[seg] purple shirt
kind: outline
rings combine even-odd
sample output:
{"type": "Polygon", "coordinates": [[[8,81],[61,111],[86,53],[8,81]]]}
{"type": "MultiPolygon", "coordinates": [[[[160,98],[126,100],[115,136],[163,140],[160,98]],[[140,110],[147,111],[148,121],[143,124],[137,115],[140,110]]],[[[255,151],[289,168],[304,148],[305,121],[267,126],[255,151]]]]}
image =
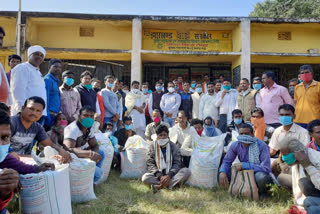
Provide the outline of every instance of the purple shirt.
{"type": "Polygon", "coordinates": [[[269,173],[271,172],[270,159],[269,149],[267,145],[262,141],[258,139],[257,143],[258,143],[260,154],[259,158],[260,160],[260,164],[256,164],[252,163],[249,162],[249,147],[245,148],[243,144],[241,142],[237,141],[233,142],[223,160],[223,162],[220,168],[219,172],[225,172],[225,173],[229,174],[231,170],[231,166],[236,157],[238,156],[238,158],[242,164],[242,169],[245,170],[253,170],[256,172],[262,172],[269,173]]]}
{"type": "Polygon", "coordinates": [[[279,123],[279,117],[278,108],[280,105],[287,104],[293,105],[293,101],[288,91],[285,87],[278,85],[275,83],[269,88],[265,87],[260,90],[261,106],[261,107],[264,112],[265,123],[268,124],[279,123]]]}
{"type": "Polygon", "coordinates": [[[0,163],[0,169],[9,168],[7,169],[12,169],[16,170],[19,174],[24,174],[37,173],[37,167],[36,165],[32,165],[26,164],[12,156],[13,155],[8,154],[4,160],[0,163]]]}

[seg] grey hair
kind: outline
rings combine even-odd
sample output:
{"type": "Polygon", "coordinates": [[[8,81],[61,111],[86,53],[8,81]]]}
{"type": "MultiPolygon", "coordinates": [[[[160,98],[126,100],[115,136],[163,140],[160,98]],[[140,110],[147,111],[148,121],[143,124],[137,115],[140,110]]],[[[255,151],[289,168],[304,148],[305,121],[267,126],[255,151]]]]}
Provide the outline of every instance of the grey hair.
{"type": "Polygon", "coordinates": [[[306,146],[297,139],[293,137],[286,137],[278,143],[278,147],[280,150],[283,149],[288,149],[288,151],[289,153],[301,151],[304,151],[306,147],[304,147],[306,146]]]}

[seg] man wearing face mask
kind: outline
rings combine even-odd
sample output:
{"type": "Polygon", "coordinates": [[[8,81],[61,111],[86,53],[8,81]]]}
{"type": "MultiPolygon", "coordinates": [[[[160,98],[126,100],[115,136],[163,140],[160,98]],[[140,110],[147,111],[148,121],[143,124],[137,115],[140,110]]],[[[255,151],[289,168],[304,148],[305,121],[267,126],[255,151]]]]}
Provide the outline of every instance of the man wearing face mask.
{"type": "Polygon", "coordinates": [[[132,88],[131,92],[128,93],[126,97],[125,103],[127,110],[128,115],[133,118],[132,119],[133,123],[133,127],[137,134],[143,138],[144,136],[145,131],[146,127],[146,121],[145,112],[146,102],[145,97],[141,91],[139,89],[139,84],[141,84],[137,81],[133,81],[132,84],[132,88]]]}
{"type": "Polygon", "coordinates": [[[207,93],[202,96],[200,100],[199,107],[199,116],[198,118],[202,120],[209,116],[217,121],[219,121],[219,110],[217,106],[215,105],[217,101],[218,95],[215,91],[215,83],[213,82],[209,82],[207,88],[207,93]]]}
{"type": "Polygon", "coordinates": [[[240,163],[235,164],[236,170],[240,171],[243,170],[254,170],[255,178],[256,183],[258,187],[259,195],[266,195],[268,191],[267,185],[273,183],[271,172],[270,163],[270,158],[268,146],[262,141],[256,138],[254,135],[252,126],[248,124],[241,124],[239,131],[239,135],[236,141],[232,144],[223,160],[222,164],[219,171],[219,181],[220,185],[224,187],[228,185],[230,181],[231,177],[231,166],[236,157],[240,158],[239,159],[240,163]]]}
{"type": "Polygon", "coordinates": [[[191,83],[191,88],[189,90],[190,93],[195,93],[196,89],[197,82],[194,80],[192,80],[191,83]]]}
{"type": "Polygon", "coordinates": [[[241,125],[245,123],[245,121],[243,119],[243,115],[241,110],[240,109],[236,109],[232,111],[232,120],[230,124],[228,124],[227,128],[227,132],[231,134],[233,130],[237,132],[239,132],[239,129],[241,125]]]}
{"type": "MultiPolygon", "coordinates": [[[[13,98],[13,104],[11,110],[11,114],[15,115],[19,113],[27,98],[34,96],[41,97],[47,103],[47,96],[45,82],[43,77],[40,71],[39,66],[43,63],[45,56],[46,52],[44,48],[38,45],[28,47],[28,61],[20,64],[16,66],[12,71],[11,76],[11,84],[10,86],[13,98]]],[[[43,113],[42,111],[43,116],[47,116],[47,109],[44,109],[43,113]]]]}
{"type": "Polygon", "coordinates": [[[320,83],[313,79],[313,71],[311,65],[302,65],[299,70],[300,74],[300,77],[303,82],[297,85],[295,89],[295,93],[294,98],[296,102],[296,115],[295,122],[304,128],[307,128],[307,124],[311,121],[320,118],[320,83]]]}
{"type": "Polygon", "coordinates": [[[161,109],[164,113],[164,121],[168,123],[171,127],[174,125],[175,118],[177,117],[178,110],[180,106],[181,102],[181,96],[175,92],[174,84],[171,82],[169,82],[168,85],[168,93],[164,94],[161,99],[160,103],[160,107],[161,109]]]}
{"type": "Polygon", "coordinates": [[[62,73],[62,77],[63,83],[60,87],[59,89],[60,93],[61,105],[60,111],[66,116],[68,123],[70,123],[77,119],[79,114],[79,110],[80,110],[82,106],[81,104],[81,100],[79,92],[71,86],[74,84],[74,72],[70,71],[71,70],[67,70],[62,73]]]}
{"type": "Polygon", "coordinates": [[[223,84],[223,90],[218,93],[218,95],[216,103],[216,107],[219,107],[220,115],[219,120],[220,118],[220,125],[219,123],[220,130],[224,133],[226,132],[227,126],[227,125],[231,123],[232,119],[232,111],[235,109],[237,101],[238,94],[237,90],[231,88],[231,80],[229,79],[224,79],[223,84]]]}
{"type": "Polygon", "coordinates": [[[155,194],[159,190],[166,188],[171,189],[178,184],[182,184],[191,176],[191,171],[187,168],[181,168],[181,160],[180,151],[174,143],[169,140],[168,136],[169,132],[168,128],[164,125],[159,125],[156,130],[157,138],[150,147],[147,156],[147,166],[148,172],[142,176],[142,182],[147,185],[151,185],[151,188],[155,194]]]}
{"type": "Polygon", "coordinates": [[[188,145],[191,144],[192,138],[191,139],[190,128],[190,124],[188,121],[184,111],[179,111],[177,115],[177,124],[174,125],[170,130],[169,136],[172,141],[177,144],[177,147],[180,148],[184,144],[188,145]]]}
{"type": "Polygon", "coordinates": [[[156,91],[155,91],[150,95],[149,100],[149,114],[152,115],[152,111],[156,109],[160,110],[160,113],[163,118],[163,113],[160,107],[160,104],[162,96],[165,94],[163,89],[162,84],[161,82],[157,82],[155,87],[156,91]]]}
{"type": "Polygon", "coordinates": [[[154,136],[156,133],[156,128],[160,125],[164,125],[170,128],[170,125],[162,120],[161,113],[160,115],[160,110],[156,109],[154,109],[152,113],[152,118],[153,122],[147,125],[145,135],[145,139],[151,141],[153,141],[152,136],[154,136]]]}
{"type": "Polygon", "coordinates": [[[252,86],[255,91],[256,89],[255,100],[255,105],[257,108],[261,108],[261,104],[260,91],[262,87],[262,79],[259,77],[254,77],[252,80],[252,86]]]}
{"type": "Polygon", "coordinates": [[[202,90],[202,84],[200,83],[196,83],[195,91],[194,92],[191,96],[193,105],[192,108],[192,118],[199,118],[199,110],[200,100],[203,95],[202,90]]]}
{"type": "Polygon", "coordinates": [[[133,129],[132,117],[124,117],[123,120],[124,128],[121,129],[116,132],[115,132],[114,136],[118,139],[118,143],[121,148],[122,149],[125,145],[126,142],[129,137],[136,135],[136,133],[133,129]]]}
{"type": "Polygon", "coordinates": [[[299,80],[296,78],[289,80],[289,85],[288,90],[290,95],[293,100],[294,98],[294,94],[296,85],[300,84],[299,83],[299,80]]]}
{"type": "Polygon", "coordinates": [[[94,116],[95,112],[93,108],[89,106],[84,106],[80,109],[80,113],[78,119],[70,124],[65,128],[64,135],[64,139],[63,144],[68,150],[70,152],[74,153],[77,157],[82,158],[88,158],[96,162],[96,168],[94,177],[94,181],[98,181],[103,173],[101,167],[103,162],[104,156],[104,151],[99,150],[99,146],[96,140],[92,127],[94,123],[94,116]]]}
{"type": "Polygon", "coordinates": [[[53,124],[54,124],[56,116],[60,111],[60,99],[59,84],[59,80],[62,70],[62,64],[61,60],[53,58],[49,61],[49,70],[48,74],[44,77],[46,91],[47,93],[47,116],[45,119],[45,123],[46,127],[50,129],[53,124]]]}
{"type": "Polygon", "coordinates": [[[145,109],[145,113],[146,123],[147,125],[152,122],[151,117],[151,115],[149,109],[150,108],[149,105],[149,100],[151,96],[149,89],[149,84],[146,82],[145,81],[142,85],[141,89],[145,100],[146,105],[145,109]]]}
{"type": "Polygon", "coordinates": [[[191,120],[192,118],[192,114],[193,102],[191,97],[192,93],[189,92],[190,86],[189,82],[185,81],[184,83],[183,81],[183,91],[180,92],[181,99],[181,103],[179,109],[179,110],[183,110],[186,114],[188,120],[191,120]]]}
{"type": "Polygon", "coordinates": [[[122,125],[123,112],[124,110],[123,106],[124,102],[123,99],[124,99],[122,95],[121,94],[118,89],[119,89],[119,85],[120,83],[118,79],[115,79],[113,87],[112,86],[112,91],[117,95],[119,104],[120,105],[118,114],[119,114],[120,117],[118,121],[117,120],[117,125],[116,130],[119,130],[122,125]]]}

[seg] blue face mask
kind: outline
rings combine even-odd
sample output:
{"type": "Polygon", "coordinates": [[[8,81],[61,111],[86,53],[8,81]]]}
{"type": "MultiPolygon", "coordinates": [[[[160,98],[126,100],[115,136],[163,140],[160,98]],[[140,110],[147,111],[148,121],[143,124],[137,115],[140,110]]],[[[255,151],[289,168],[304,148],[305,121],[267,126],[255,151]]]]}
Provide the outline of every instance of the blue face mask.
{"type": "Polygon", "coordinates": [[[227,90],[227,91],[231,90],[231,85],[225,86],[227,85],[223,85],[223,89],[227,90]]]}
{"type": "Polygon", "coordinates": [[[195,92],[196,91],[198,93],[202,93],[202,88],[196,88],[195,92]]]}
{"type": "Polygon", "coordinates": [[[108,83],[107,86],[109,88],[111,88],[115,85],[112,83],[108,83]]]}
{"type": "Polygon", "coordinates": [[[82,85],[88,90],[92,89],[92,85],[91,84],[89,85],[82,85]]]}
{"type": "Polygon", "coordinates": [[[72,78],[65,78],[64,83],[69,86],[70,86],[74,84],[74,79],[72,78]]]}
{"type": "Polygon", "coordinates": [[[260,90],[262,86],[262,84],[253,84],[253,89],[258,90],[260,90]]]}
{"type": "Polygon", "coordinates": [[[144,94],[148,93],[148,89],[142,89],[142,91],[144,94]]]}
{"type": "Polygon", "coordinates": [[[157,92],[158,91],[161,91],[163,89],[161,88],[163,87],[160,86],[156,87],[157,92]]]}
{"type": "Polygon", "coordinates": [[[93,123],[94,125],[94,120],[93,119],[88,117],[89,118],[86,118],[82,119],[82,123],[81,121],[82,126],[86,127],[84,128],[88,128],[92,127],[93,123]]]}
{"type": "Polygon", "coordinates": [[[195,88],[196,87],[196,83],[194,83],[190,85],[192,86],[190,87],[195,88]]]}
{"type": "Polygon", "coordinates": [[[132,130],[133,125],[131,124],[129,125],[125,125],[125,129],[128,130],[132,130]]]}
{"type": "Polygon", "coordinates": [[[242,123],[242,118],[236,118],[235,120],[234,118],[234,123],[238,125],[242,123]]]}
{"type": "Polygon", "coordinates": [[[286,155],[282,155],[282,160],[289,165],[290,165],[296,162],[296,157],[295,159],[294,153],[290,153],[286,155]]]}
{"type": "Polygon", "coordinates": [[[292,121],[292,117],[290,116],[280,116],[279,119],[281,124],[285,126],[288,125],[292,124],[293,122],[292,121]]]}
{"type": "Polygon", "coordinates": [[[3,161],[6,157],[8,154],[8,152],[10,144],[5,144],[7,145],[0,145],[0,163],[3,162],[3,161]]]}

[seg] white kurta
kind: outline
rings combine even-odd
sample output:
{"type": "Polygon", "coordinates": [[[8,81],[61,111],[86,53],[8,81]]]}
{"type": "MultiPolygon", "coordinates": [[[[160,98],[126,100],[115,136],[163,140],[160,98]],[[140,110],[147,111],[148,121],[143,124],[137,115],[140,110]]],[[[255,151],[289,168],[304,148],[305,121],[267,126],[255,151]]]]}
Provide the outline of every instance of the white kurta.
{"type": "Polygon", "coordinates": [[[203,95],[203,93],[201,93],[201,96],[199,93],[195,92],[190,96],[192,97],[193,105],[192,114],[192,118],[195,118],[193,119],[199,118],[199,111],[200,99],[203,95]]]}
{"type": "Polygon", "coordinates": [[[217,120],[219,120],[219,108],[215,105],[217,101],[217,95],[215,92],[213,95],[209,95],[208,93],[206,94],[205,94],[201,97],[199,105],[199,119],[203,120],[204,119],[209,116],[216,119],[217,120]]]}
{"type": "MultiPolygon", "coordinates": [[[[141,113],[138,111],[134,109],[129,114],[132,118],[134,129],[138,130],[145,130],[146,126],[146,122],[145,113],[141,113]]],[[[137,107],[142,107],[144,102],[143,102],[142,98],[138,98],[136,99],[135,100],[135,104],[133,104],[137,107]]]]}
{"type": "Polygon", "coordinates": [[[234,89],[232,89],[228,92],[227,92],[223,99],[221,98],[223,90],[222,92],[221,90],[218,94],[217,98],[216,107],[220,107],[220,114],[227,114],[227,124],[230,124],[232,121],[232,111],[235,109],[237,101],[238,91],[234,89]]]}

